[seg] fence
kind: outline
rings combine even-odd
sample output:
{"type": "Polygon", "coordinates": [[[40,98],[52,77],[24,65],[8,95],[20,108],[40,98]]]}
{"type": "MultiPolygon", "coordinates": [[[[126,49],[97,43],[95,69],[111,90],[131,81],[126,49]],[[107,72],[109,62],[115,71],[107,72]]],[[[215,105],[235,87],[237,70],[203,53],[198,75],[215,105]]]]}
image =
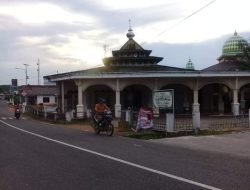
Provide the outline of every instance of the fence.
{"type": "Polygon", "coordinates": [[[54,110],[50,109],[45,109],[45,111],[43,107],[26,106],[25,105],[24,111],[29,113],[33,115],[38,117],[42,117],[46,119],[55,120],[61,119],[65,120],[66,118],[65,119],[65,114],[62,114],[58,113],[54,110]]]}
{"type": "Polygon", "coordinates": [[[217,130],[220,129],[240,128],[245,128],[249,127],[249,115],[240,115],[238,116],[209,116],[209,129],[217,130]]]}
{"type": "Polygon", "coordinates": [[[192,115],[190,114],[182,114],[180,115],[176,115],[175,120],[175,131],[191,131],[193,130],[193,126],[192,115]]]}
{"type": "MultiPolygon", "coordinates": [[[[212,116],[206,116],[206,118],[202,118],[201,121],[201,129],[219,130],[220,129],[242,128],[245,128],[250,127],[249,122],[249,115],[241,115],[237,116],[229,115],[216,115],[212,116]]],[[[192,131],[194,130],[193,123],[193,119],[191,114],[184,114],[182,115],[175,115],[174,122],[174,127],[173,132],[186,131],[192,131]]],[[[169,129],[167,125],[166,114],[160,114],[159,117],[154,117],[153,120],[153,126],[152,130],[159,131],[164,131],[168,132],[168,128],[169,129]]],[[[121,120],[123,120],[129,122],[130,126],[134,128],[135,129],[137,124],[138,114],[138,112],[134,111],[122,111],[121,114],[121,120]]]]}
{"type": "MultiPolygon", "coordinates": [[[[192,115],[190,114],[188,115],[184,114],[182,115],[177,115],[175,116],[174,127],[174,131],[191,131],[193,130],[192,119],[192,115]]],[[[130,125],[132,128],[136,129],[138,117],[138,111],[126,110],[122,110],[121,113],[121,120],[123,121],[127,121],[130,125]]],[[[167,131],[167,125],[166,114],[164,113],[165,114],[161,114],[156,117],[153,118],[153,126],[152,130],[159,131],[167,131]]]]}

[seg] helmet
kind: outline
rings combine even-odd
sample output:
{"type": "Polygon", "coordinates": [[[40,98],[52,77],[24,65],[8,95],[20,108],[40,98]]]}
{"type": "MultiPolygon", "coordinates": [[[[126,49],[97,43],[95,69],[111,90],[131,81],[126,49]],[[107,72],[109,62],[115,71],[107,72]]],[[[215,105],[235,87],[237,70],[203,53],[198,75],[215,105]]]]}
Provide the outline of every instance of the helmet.
{"type": "Polygon", "coordinates": [[[100,98],[99,97],[98,102],[103,103],[105,102],[105,99],[104,98],[100,98]]]}

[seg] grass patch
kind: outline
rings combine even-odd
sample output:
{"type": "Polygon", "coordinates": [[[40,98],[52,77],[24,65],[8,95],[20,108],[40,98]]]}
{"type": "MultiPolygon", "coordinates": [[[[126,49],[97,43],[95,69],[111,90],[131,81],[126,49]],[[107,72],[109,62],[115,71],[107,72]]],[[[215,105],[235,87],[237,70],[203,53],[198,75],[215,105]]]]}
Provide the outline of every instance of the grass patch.
{"type": "Polygon", "coordinates": [[[140,131],[136,133],[130,130],[131,131],[125,132],[122,135],[122,136],[127,137],[140,139],[147,140],[154,139],[167,138],[171,138],[185,136],[202,136],[217,135],[230,134],[240,132],[248,129],[226,129],[222,130],[199,130],[198,134],[195,134],[194,131],[185,131],[175,132],[169,133],[156,131],[148,130],[140,130],[140,131]]]}
{"type": "Polygon", "coordinates": [[[119,121],[118,126],[118,131],[121,132],[130,132],[131,130],[129,123],[125,121],[119,121]]]}
{"type": "Polygon", "coordinates": [[[136,133],[134,132],[127,133],[124,135],[122,136],[133,138],[141,139],[146,140],[155,139],[164,138],[166,137],[166,133],[164,132],[158,132],[150,130],[151,131],[146,130],[142,130],[136,133]]]}

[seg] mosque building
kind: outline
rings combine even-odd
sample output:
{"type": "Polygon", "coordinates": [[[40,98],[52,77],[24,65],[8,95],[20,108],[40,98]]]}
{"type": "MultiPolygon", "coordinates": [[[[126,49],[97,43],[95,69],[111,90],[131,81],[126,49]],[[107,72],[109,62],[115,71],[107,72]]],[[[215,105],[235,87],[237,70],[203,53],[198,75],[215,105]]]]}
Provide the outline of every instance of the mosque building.
{"type": "Polygon", "coordinates": [[[62,112],[75,109],[78,118],[85,117],[89,110],[92,110],[99,97],[105,98],[110,107],[114,110],[115,117],[119,118],[121,115],[121,111],[129,108],[137,110],[143,105],[152,106],[152,92],[156,90],[174,89],[174,109],[176,114],[190,114],[194,112],[198,113],[202,116],[213,114],[230,114],[237,115],[247,111],[250,107],[250,72],[249,43],[235,32],[224,44],[221,55],[218,59],[218,63],[202,70],[195,70],[194,65],[189,58],[185,68],[180,68],[161,65],[159,64],[163,57],[158,57],[151,55],[152,51],[145,49],[134,40],[135,35],[130,26],[127,35],[128,41],[118,50],[112,51],[112,56],[103,58],[104,66],[95,68],[60,74],[51,75],[43,77],[48,81],[55,82],[60,89],[59,104],[62,112]]]}

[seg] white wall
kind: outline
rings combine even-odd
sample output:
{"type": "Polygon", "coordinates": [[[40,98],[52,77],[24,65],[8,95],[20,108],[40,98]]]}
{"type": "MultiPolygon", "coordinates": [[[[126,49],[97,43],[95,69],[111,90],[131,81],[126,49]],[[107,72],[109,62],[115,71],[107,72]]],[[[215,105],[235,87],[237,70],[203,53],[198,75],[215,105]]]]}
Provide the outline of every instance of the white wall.
{"type": "Polygon", "coordinates": [[[55,104],[56,103],[55,96],[37,96],[37,104],[43,103],[45,104],[55,104]],[[44,97],[49,97],[49,102],[46,102],[44,103],[43,100],[44,97]]]}

